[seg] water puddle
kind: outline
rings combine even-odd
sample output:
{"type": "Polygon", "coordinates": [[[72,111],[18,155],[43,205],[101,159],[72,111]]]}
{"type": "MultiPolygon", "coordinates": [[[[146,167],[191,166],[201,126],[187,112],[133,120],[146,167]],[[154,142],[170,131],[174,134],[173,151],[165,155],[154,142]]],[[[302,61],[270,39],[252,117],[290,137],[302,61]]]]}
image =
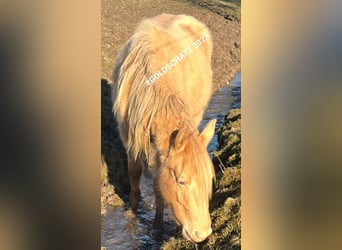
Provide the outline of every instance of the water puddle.
{"type": "MultiPolygon", "coordinates": [[[[230,109],[241,108],[241,72],[239,71],[234,77],[230,84],[221,88],[219,92],[215,93],[212,97],[204,114],[202,120],[199,127],[200,132],[204,127],[211,119],[217,119],[216,126],[216,130],[223,124],[225,117],[227,113],[230,109]]],[[[216,132],[208,147],[208,151],[211,155],[218,147],[218,142],[217,135],[216,132]]]]}
{"type": "MultiPolygon", "coordinates": [[[[151,174],[147,172],[143,174],[141,181],[142,200],[139,204],[137,211],[136,217],[131,217],[127,211],[128,203],[122,208],[108,208],[106,215],[102,216],[101,221],[101,246],[106,247],[107,250],[126,249],[148,249],[150,250],[159,249],[163,241],[177,233],[177,229],[172,217],[171,209],[165,208],[164,213],[164,228],[166,233],[161,236],[153,228],[153,221],[155,213],[155,209],[153,185],[151,174]]],[[[210,119],[217,119],[216,128],[218,128],[223,124],[226,113],[232,108],[240,108],[241,104],[241,75],[239,71],[229,85],[223,87],[212,97],[207,109],[204,114],[203,119],[199,127],[201,131],[210,119]]],[[[209,153],[211,154],[218,148],[217,136],[215,133],[214,137],[208,147],[209,153]]],[[[129,197],[125,197],[126,202],[129,197]]]]}
{"type": "MultiPolygon", "coordinates": [[[[108,208],[106,215],[102,217],[101,228],[101,246],[105,246],[107,250],[126,249],[148,249],[155,250],[159,249],[164,240],[169,238],[177,233],[177,227],[173,220],[171,211],[168,207],[164,209],[164,228],[166,233],[161,234],[160,232],[153,229],[153,222],[155,214],[155,201],[153,187],[153,178],[149,172],[145,172],[141,179],[141,192],[142,199],[139,203],[136,214],[134,218],[127,209],[129,205],[127,201],[124,208],[108,208]]],[[[129,197],[125,197],[126,202],[129,197]]]]}

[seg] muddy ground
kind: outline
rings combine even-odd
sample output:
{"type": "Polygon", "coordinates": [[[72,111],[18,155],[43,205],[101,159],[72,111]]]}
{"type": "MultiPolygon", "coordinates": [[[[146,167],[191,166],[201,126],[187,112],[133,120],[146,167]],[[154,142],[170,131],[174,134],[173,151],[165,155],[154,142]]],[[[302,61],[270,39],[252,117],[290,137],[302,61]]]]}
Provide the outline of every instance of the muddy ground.
{"type": "MultiPolygon", "coordinates": [[[[132,34],[141,20],[163,13],[192,15],[207,25],[213,37],[214,47],[212,63],[214,88],[217,90],[231,80],[240,67],[240,38],[241,34],[240,27],[240,1],[192,0],[126,0],[102,0],[102,36],[101,44],[102,48],[101,69],[101,152],[102,156],[101,163],[101,213],[105,213],[106,206],[123,206],[129,189],[127,170],[127,159],[116,129],[116,125],[112,110],[112,103],[110,97],[110,87],[112,70],[117,53],[132,34]]],[[[219,136],[220,148],[214,155],[214,161],[217,172],[217,189],[213,196],[211,207],[214,234],[204,243],[195,245],[180,238],[169,241],[163,245],[163,249],[197,249],[198,247],[208,249],[240,249],[240,243],[240,156],[240,120],[239,109],[231,112],[219,136]]]]}

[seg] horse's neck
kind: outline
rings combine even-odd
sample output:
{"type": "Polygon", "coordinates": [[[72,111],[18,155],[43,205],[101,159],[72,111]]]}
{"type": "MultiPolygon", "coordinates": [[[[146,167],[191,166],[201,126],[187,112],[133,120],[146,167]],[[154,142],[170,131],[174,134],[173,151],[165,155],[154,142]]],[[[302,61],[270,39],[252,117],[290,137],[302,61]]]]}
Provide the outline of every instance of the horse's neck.
{"type": "Polygon", "coordinates": [[[168,151],[170,146],[170,138],[172,133],[176,130],[181,129],[185,127],[187,128],[195,134],[199,133],[191,119],[185,115],[181,115],[177,117],[173,116],[167,118],[162,116],[158,116],[151,128],[152,143],[152,147],[155,152],[150,152],[157,154],[161,161],[168,151]]]}

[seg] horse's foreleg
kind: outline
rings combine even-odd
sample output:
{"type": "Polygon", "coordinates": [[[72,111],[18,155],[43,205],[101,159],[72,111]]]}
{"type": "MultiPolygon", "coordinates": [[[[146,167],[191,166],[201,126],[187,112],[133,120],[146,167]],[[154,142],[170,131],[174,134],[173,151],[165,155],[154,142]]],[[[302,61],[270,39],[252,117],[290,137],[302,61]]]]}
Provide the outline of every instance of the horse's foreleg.
{"type": "Polygon", "coordinates": [[[163,215],[164,205],[164,201],[160,193],[159,189],[155,183],[154,187],[155,197],[156,207],[156,211],[154,223],[154,227],[157,228],[162,228],[163,226],[163,215]]]}
{"type": "Polygon", "coordinates": [[[142,172],[142,166],[139,160],[136,161],[132,159],[132,158],[128,156],[128,168],[130,184],[130,194],[129,196],[130,206],[132,210],[136,210],[137,206],[137,204],[141,198],[140,183],[140,179],[142,172]]]}

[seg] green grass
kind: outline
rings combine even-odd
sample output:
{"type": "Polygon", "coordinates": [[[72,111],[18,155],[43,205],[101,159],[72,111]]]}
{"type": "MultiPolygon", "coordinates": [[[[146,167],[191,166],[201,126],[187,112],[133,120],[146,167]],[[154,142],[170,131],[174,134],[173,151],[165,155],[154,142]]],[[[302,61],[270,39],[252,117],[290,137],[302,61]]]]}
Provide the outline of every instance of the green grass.
{"type": "Polygon", "coordinates": [[[220,15],[225,16],[227,17],[228,15],[233,16],[238,20],[241,20],[241,0],[185,0],[201,6],[208,9],[220,15]]]}

